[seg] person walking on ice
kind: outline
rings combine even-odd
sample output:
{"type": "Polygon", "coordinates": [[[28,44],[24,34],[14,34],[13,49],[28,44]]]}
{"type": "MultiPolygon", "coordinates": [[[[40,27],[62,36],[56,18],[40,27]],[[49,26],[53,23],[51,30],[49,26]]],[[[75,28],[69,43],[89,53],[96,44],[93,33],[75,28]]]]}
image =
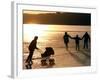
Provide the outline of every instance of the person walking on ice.
{"type": "Polygon", "coordinates": [[[84,39],[84,44],[83,48],[86,49],[84,48],[88,49],[89,46],[88,46],[90,42],[90,37],[88,33],[87,32],[83,35],[82,39],[84,39]]]}
{"type": "Polygon", "coordinates": [[[66,48],[68,51],[68,48],[69,38],[71,38],[71,37],[66,31],[63,37],[66,48]]]}

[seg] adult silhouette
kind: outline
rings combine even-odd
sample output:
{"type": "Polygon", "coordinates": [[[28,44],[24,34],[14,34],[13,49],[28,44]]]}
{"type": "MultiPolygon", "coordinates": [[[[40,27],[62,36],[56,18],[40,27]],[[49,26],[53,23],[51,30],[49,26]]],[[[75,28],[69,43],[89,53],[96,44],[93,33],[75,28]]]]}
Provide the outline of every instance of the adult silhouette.
{"type": "Polygon", "coordinates": [[[76,50],[80,50],[80,44],[79,46],[81,38],[77,35],[76,36],[76,37],[71,38],[74,39],[75,39],[76,49],[76,50]]]}
{"type": "Polygon", "coordinates": [[[69,38],[71,38],[71,37],[66,31],[63,37],[65,45],[68,51],[68,48],[69,38]]]}
{"type": "Polygon", "coordinates": [[[37,42],[38,36],[35,36],[34,38],[29,45],[28,50],[29,48],[29,54],[26,60],[26,62],[30,63],[31,61],[32,63],[32,57],[35,49],[39,49],[37,47],[37,42]]]}
{"type": "Polygon", "coordinates": [[[83,48],[86,49],[84,48],[88,49],[88,46],[90,41],[90,37],[88,33],[87,32],[83,35],[82,39],[84,39],[84,44],[83,48]]]}

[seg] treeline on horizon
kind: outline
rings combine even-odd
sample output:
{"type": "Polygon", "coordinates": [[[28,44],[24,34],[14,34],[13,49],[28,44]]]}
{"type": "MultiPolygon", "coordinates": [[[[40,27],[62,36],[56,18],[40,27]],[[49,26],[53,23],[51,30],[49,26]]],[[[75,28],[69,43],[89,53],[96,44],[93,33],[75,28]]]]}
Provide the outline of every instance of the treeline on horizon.
{"type": "Polygon", "coordinates": [[[87,13],[70,13],[62,12],[64,13],[58,12],[54,13],[47,13],[41,14],[43,13],[39,14],[31,14],[23,13],[23,24],[28,24],[32,23],[39,24],[52,24],[56,25],[54,24],[59,25],[91,25],[91,14],[87,13]]]}

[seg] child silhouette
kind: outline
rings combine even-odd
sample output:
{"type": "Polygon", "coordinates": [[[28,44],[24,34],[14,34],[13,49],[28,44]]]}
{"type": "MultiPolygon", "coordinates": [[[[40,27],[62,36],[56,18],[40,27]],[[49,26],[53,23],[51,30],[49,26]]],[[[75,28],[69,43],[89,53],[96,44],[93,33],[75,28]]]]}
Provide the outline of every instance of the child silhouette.
{"type": "Polygon", "coordinates": [[[77,50],[79,51],[80,49],[80,44],[79,46],[80,40],[82,40],[77,34],[76,37],[71,38],[74,39],[75,39],[76,49],[77,50]]]}

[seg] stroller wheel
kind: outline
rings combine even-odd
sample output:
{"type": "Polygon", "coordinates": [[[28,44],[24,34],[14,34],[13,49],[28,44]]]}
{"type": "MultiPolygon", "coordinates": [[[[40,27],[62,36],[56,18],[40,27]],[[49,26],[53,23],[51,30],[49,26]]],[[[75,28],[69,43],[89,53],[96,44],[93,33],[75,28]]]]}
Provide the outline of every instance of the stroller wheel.
{"type": "Polygon", "coordinates": [[[46,60],[41,60],[41,64],[42,66],[46,66],[47,65],[46,60]]]}
{"type": "Polygon", "coordinates": [[[52,65],[50,66],[55,65],[55,60],[53,59],[49,59],[49,65],[52,65]]]}

